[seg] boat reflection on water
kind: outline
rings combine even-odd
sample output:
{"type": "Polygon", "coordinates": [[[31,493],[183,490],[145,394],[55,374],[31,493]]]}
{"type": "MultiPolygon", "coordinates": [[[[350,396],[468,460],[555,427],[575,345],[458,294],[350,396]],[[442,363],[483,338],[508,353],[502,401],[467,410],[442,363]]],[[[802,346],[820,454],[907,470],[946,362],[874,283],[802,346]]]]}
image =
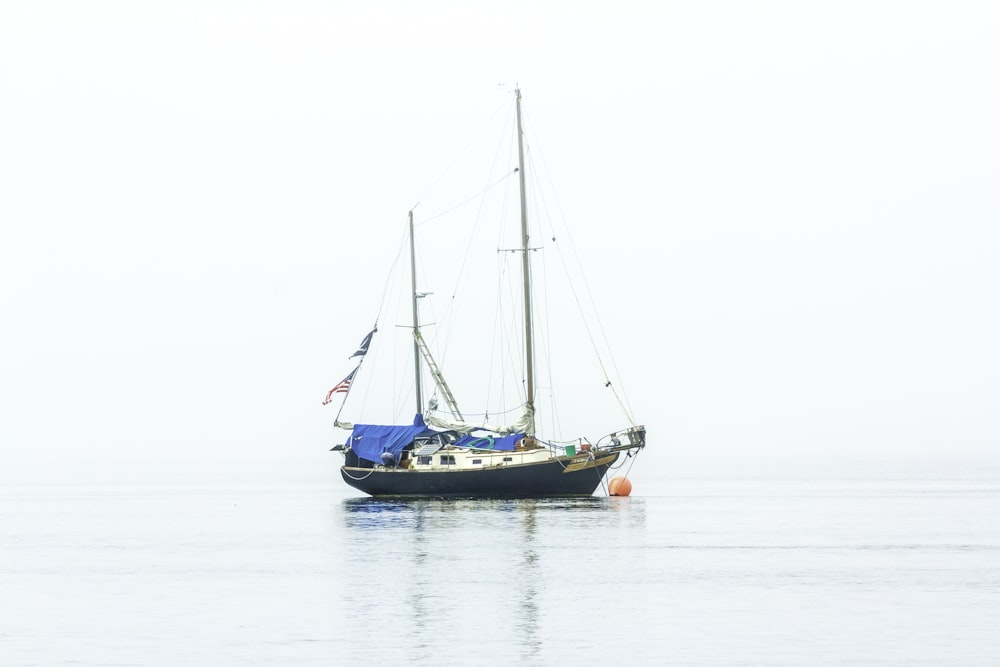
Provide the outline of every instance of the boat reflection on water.
{"type": "Polygon", "coordinates": [[[522,639],[520,656],[523,661],[530,662],[537,658],[542,647],[539,635],[539,609],[538,598],[539,588],[544,587],[544,579],[529,574],[538,570],[539,560],[536,542],[537,521],[536,517],[538,501],[527,501],[521,517],[521,533],[523,537],[521,567],[530,575],[517,578],[518,592],[518,619],[515,625],[517,633],[522,639]]]}
{"type": "Polygon", "coordinates": [[[354,497],[343,500],[345,522],[349,528],[381,528],[412,525],[415,517],[430,513],[447,523],[458,515],[483,512],[511,512],[529,509],[533,511],[615,511],[628,508],[637,499],[626,497],[589,497],[525,499],[452,499],[354,497]]]}
{"type": "Polygon", "coordinates": [[[645,503],[643,498],[586,497],[537,499],[395,499],[360,497],[339,502],[341,562],[346,574],[339,580],[339,591],[352,613],[351,634],[361,641],[379,644],[411,664],[449,663],[441,648],[454,660],[468,652],[468,656],[504,655],[527,664],[537,664],[546,649],[548,638],[572,625],[588,594],[588,571],[597,562],[605,574],[613,576],[613,563],[621,546],[622,529],[644,531],[645,503]]]}

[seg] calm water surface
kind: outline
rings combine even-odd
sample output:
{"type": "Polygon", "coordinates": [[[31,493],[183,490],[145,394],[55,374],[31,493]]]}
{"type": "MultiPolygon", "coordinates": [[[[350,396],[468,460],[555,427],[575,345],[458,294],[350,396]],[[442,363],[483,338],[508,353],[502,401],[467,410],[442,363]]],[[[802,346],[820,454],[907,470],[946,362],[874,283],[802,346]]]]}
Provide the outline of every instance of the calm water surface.
{"type": "Polygon", "coordinates": [[[524,501],[378,501],[351,497],[335,478],[329,485],[245,487],[9,487],[0,492],[0,663],[12,665],[364,665],[817,664],[1000,664],[1000,480],[972,474],[958,479],[803,480],[662,478],[648,481],[630,498],[524,501]]]}

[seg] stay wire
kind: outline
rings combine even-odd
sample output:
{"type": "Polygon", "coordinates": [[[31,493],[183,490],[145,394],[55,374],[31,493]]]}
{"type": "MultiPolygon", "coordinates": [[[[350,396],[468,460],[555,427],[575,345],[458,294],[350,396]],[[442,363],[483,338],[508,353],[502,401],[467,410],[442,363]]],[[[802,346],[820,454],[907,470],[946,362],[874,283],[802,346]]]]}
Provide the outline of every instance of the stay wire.
{"type": "MultiPolygon", "coordinates": [[[[445,335],[442,355],[440,364],[444,364],[450,344],[454,321],[451,315],[455,308],[459,287],[462,283],[471,254],[470,250],[475,239],[481,222],[486,200],[485,194],[500,183],[506,182],[513,172],[509,172],[502,177],[491,183],[477,194],[469,198],[466,203],[478,197],[480,202],[479,206],[476,212],[454,287],[453,287],[450,300],[441,318],[445,335]]],[[[487,177],[491,179],[499,159],[504,140],[501,137],[494,154],[494,158],[487,177]]],[[[438,335],[436,333],[433,341],[437,340],[438,335]]],[[[434,217],[440,217],[443,213],[434,217]]],[[[501,133],[502,136],[507,133],[501,133]]]]}
{"type": "MultiPolygon", "coordinates": [[[[611,381],[578,293],[575,287],[575,280],[569,279],[570,288],[596,356],[607,386],[611,388],[612,392],[629,422],[634,426],[635,422],[631,408],[628,404],[627,397],[623,400],[617,390],[617,385],[611,381]]],[[[571,234],[565,216],[551,180],[551,175],[545,162],[544,157],[539,148],[538,152],[541,163],[549,180],[549,185],[552,190],[557,210],[561,217],[571,251],[578,267],[583,267],[571,234]]],[[[615,358],[608,340],[606,330],[600,317],[595,308],[593,314],[617,378],[621,377],[615,358]]],[[[590,302],[594,304],[594,297],[585,271],[580,270],[580,275],[590,302]]],[[[558,254],[566,275],[570,277],[570,271],[563,254],[560,250],[558,254]]],[[[542,193],[542,188],[538,187],[535,189],[542,193]]],[[[545,200],[541,197],[543,204],[545,200]]],[[[558,241],[556,245],[558,250],[558,241]]]]}
{"type": "Polygon", "coordinates": [[[452,161],[442,172],[438,177],[424,192],[418,200],[418,204],[430,194],[444,178],[461,158],[493,122],[499,113],[505,108],[510,106],[510,102],[506,98],[503,102],[497,105],[490,117],[471,138],[466,145],[455,157],[452,161]]]}

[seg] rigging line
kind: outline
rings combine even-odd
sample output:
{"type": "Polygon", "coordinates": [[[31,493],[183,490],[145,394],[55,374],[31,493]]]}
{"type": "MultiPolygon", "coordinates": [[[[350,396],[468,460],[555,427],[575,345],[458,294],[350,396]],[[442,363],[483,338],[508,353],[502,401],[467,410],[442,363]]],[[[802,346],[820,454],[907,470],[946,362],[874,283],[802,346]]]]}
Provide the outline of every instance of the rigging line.
{"type": "Polygon", "coordinates": [[[630,461],[628,469],[625,472],[625,476],[626,478],[629,474],[632,466],[635,462],[638,457],[638,452],[636,452],[633,456],[629,457],[630,461]]]}
{"type": "Polygon", "coordinates": [[[485,417],[491,415],[496,415],[496,416],[509,414],[521,410],[520,406],[516,407],[494,412],[494,411],[478,413],[466,413],[463,409],[463,415],[467,418],[463,421],[473,421],[468,417],[485,417]]]}
{"type": "Polygon", "coordinates": [[[375,321],[377,326],[382,320],[382,311],[385,306],[387,298],[393,278],[396,274],[396,270],[401,256],[406,243],[407,238],[404,234],[394,259],[387,273],[383,288],[381,299],[377,311],[375,321]]]}
{"type": "Polygon", "coordinates": [[[541,257],[542,281],[543,288],[542,299],[545,308],[544,317],[544,322],[547,334],[544,338],[547,371],[549,386],[549,409],[553,432],[561,435],[561,422],[559,416],[556,398],[556,391],[553,373],[552,337],[551,310],[549,299],[549,285],[546,256],[543,252],[541,257]]]}
{"type": "MultiPolygon", "coordinates": [[[[493,387],[493,375],[496,363],[496,358],[499,353],[499,347],[498,342],[501,323],[501,309],[498,307],[494,309],[494,324],[491,338],[490,355],[490,361],[488,371],[485,401],[484,405],[489,407],[490,403],[490,397],[493,387]]],[[[503,270],[503,263],[499,255],[497,259],[496,286],[496,292],[495,303],[499,304],[502,292],[503,270]]]]}
{"type": "MultiPolygon", "coordinates": [[[[604,488],[605,484],[605,478],[607,470],[603,471],[603,472],[599,470],[599,466],[595,465],[593,468],[594,472],[598,475],[599,480],[599,484],[604,488]]],[[[595,458],[593,452],[591,452],[590,456],[590,460],[594,462],[595,458]]],[[[609,494],[609,489],[607,489],[607,493],[609,494]]]]}
{"type": "MultiPolygon", "coordinates": [[[[414,392],[416,381],[412,373],[412,340],[412,326],[398,326],[393,328],[393,335],[391,349],[393,353],[392,360],[392,381],[390,385],[396,389],[390,393],[392,421],[399,421],[414,392]]],[[[392,289],[393,299],[396,309],[393,317],[394,321],[409,321],[409,299],[403,299],[397,295],[410,293],[410,283],[404,271],[394,271],[392,289]]],[[[403,237],[403,247],[407,246],[408,232],[403,237]]]]}
{"type": "Polygon", "coordinates": [[[494,110],[488,119],[473,136],[466,145],[430,186],[418,200],[418,202],[423,200],[426,196],[430,194],[433,190],[468,150],[493,122],[502,109],[511,107],[513,103],[510,99],[504,99],[494,110]]]}
{"type": "MultiPolygon", "coordinates": [[[[600,314],[597,310],[591,289],[577,252],[575,244],[559,200],[557,191],[552,182],[552,176],[539,145],[538,151],[541,165],[544,171],[549,183],[549,188],[552,192],[556,207],[559,213],[576,262],[577,267],[581,267],[580,274],[590,301],[593,317],[597,322],[604,344],[604,348],[611,359],[616,378],[620,381],[621,377],[613,351],[608,341],[607,334],[600,314]]],[[[631,407],[626,394],[623,402],[622,397],[618,395],[616,385],[611,383],[600,352],[596,344],[580,299],[576,297],[577,305],[589,336],[607,385],[611,387],[624,413],[635,426],[634,419],[631,414],[631,407]]],[[[545,219],[549,222],[553,240],[555,240],[555,232],[552,226],[552,217],[548,213],[547,201],[544,196],[545,189],[541,187],[540,181],[536,180],[536,190],[546,213],[545,219]]],[[[570,277],[570,273],[560,249],[559,250],[565,273],[572,286],[574,282],[570,277]]],[[[533,176],[536,170],[532,168],[531,172],[533,176]]]]}
{"type": "MultiPolygon", "coordinates": [[[[404,234],[395,258],[392,263],[386,277],[375,321],[376,329],[383,322],[382,313],[387,301],[394,277],[399,275],[397,269],[403,250],[406,245],[407,236],[404,234]]],[[[367,358],[372,357],[369,371],[369,375],[375,372],[379,365],[381,346],[375,344],[374,349],[364,356],[358,365],[358,370],[367,358]]],[[[359,416],[365,414],[372,386],[372,382],[365,382],[365,388],[361,396],[361,404],[358,412],[359,416]]],[[[345,397],[338,415],[338,419],[344,408],[351,392],[345,397]]]]}
{"type": "Polygon", "coordinates": [[[382,299],[379,305],[376,318],[376,322],[379,322],[391,281],[402,254],[403,250],[407,243],[407,234],[404,234],[401,240],[396,256],[391,265],[387,275],[383,290],[382,299]]]}
{"type": "MultiPolygon", "coordinates": [[[[627,417],[634,427],[635,422],[627,396],[623,399],[618,393],[616,384],[612,383],[605,367],[578,294],[575,287],[575,280],[569,279],[570,286],[579,311],[607,385],[611,387],[613,394],[627,417]]],[[[582,266],[568,223],[551,180],[551,175],[548,169],[543,156],[539,149],[539,155],[555,199],[556,207],[562,219],[571,250],[578,267],[582,266]]],[[[592,308],[593,314],[617,378],[622,378],[609,342],[603,322],[596,308],[592,308]]],[[[594,301],[593,293],[586,276],[586,272],[581,270],[580,275],[590,301],[593,305],[594,301]]],[[[568,279],[570,273],[561,249],[558,253],[568,279]]]]}
{"type": "Polygon", "coordinates": [[[544,393],[548,399],[548,412],[538,415],[543,419],[547,418],[550,422],[547,426],[552,429],[552,433],[558,433],[558,418],[555,397],[555,383],[552,376],[552,310],[549,303],[549,284],[548,263],[543,251],[535,264],[540,270],[535,274],[540,276],[539,280],[534,281],[535,287],[541,286],[541,294],[536,302],[539,306],[539,311],[533,321],[537,328],[538,337],[541,341],[540,351],[544,353],[544,367],[540,358],[538,366],[544,368],[548,385],[543,387],[538,384],[538,378],[535,382],[536,407],[541,401],[541,397],[544,393]]]}
{"type": "MultiPolygon", "coordinates": [[[[445,364],[454,321],[450,316],[454,308],[456,298],[455,293],[464,273],[469,254],[468,249],[471,245],[481,218],[483,206],[482,202],[473,223],[473,228],[460,269],[456,287],[440,321],[441,325],[430,339],[429,343],[438,348],[438,339],[443,337],[444,341],[442,347],[440,365],[445,364]]],[[[506,100],[498,106],[488,120],[473,137],[462,151],[452,162],[425,193],[424,197],[430,193],[444,177],[451,168],[485,130],[490,125],[503,108],[509,108],[514,105],[514,100],[506,100]]],[[[482,196],[495,186],[509,178],[510,172],[473,196],[457,205],[416,224],[420,226],[434,219],[442,217],[476,198],[482,196]]],[[[497,160],[496,155],[490,168],[488,178],[493,175],[497,160]]],[[[507,133],[501,131],[501,136],[507,133]]],[[[486,201],[484,196],[481,201],[486,201]]],[[[510,124],[510,120],[504,124],[510,124]]]]}
{"type": "MultiPolygon", "coordinates": [[[[498,376],[500,385],[494,400],[488,393],[486,405],[490,405],[496,399],[496,409],[490,411],[499,414],[503,414],[523,408],[523,392],[519,392],[518,405],[514,408],[503,407],[508,399],[507,384],[509,377],[521,377],[524,369],[519,369],[514,365],[516,360],[521,358],[520,354],[510,350],[513,343],[521,343],[521,337],[510,332],[516,327],[515,319],[504,319],[505,287],[512,295],[514,291],[512,282],[514,273],[509,271],[510,253],[498,251],[496,260],[497,264],[497,276],[494,315],[494,328],[491,346],[491,357],[489,393],[493,392],[493,374],[498,376]]],[[[514,301],[513,296],[509,296],[510,302],[514,301]]]]}
{"type": "MultiPolygon", "coordinates": [[[[616,385],[611,382],[604,364],[601,353],[595,340],[580,298],[575,289],[575,283],[571,276],[568,266],[560,248],[556,247],[557,251],[576,303],[579,312],[607,386],[611,387],[613,394],[626,417],[634,427],[635,423],[631,413],[630,406],[627,406],[627,397],[624,404],[618,393],[616,385]]],[[[552,217],[548,211],[547,201],[544,195],[545,190],[541,186],[540,179],[535,175],[536,169],[531,169],[530,172],[535,186],[534,190],[538,195],[534,203],[536,212],[536,217],[540,223],[543,218],[548,221],[553,240],[555,240],[556,235],[552,226],[552,217]],[[540,215],[538,210],[539,202],[545,212],[544,216],[540,215]]],[[[556,200],[556,204],[563,218],[563,224],[567,231],[567,236],[570,240],[570,244],[575,253],[575,246],[572,241],[572,237],[569,233],[569,227],[561,210],[555,190],[544,157],[539,148],[538,153],[546,174],[549,178],[549,185],[556,200]]],[[[616,372],[616,376],[620,378],[614,358],[612,353],[599,315],[592,305],[592,310],[604,337],[604,343],[616,372]]],[[[585,272],[580,270],[592,304],[594,300],[587,281],[585,272]]],[[[535,164],[533,158],[535,152],[534,145],[528,147],[528,157],[533,167],[535,164]]],[[[577,265],[582,266],[577,254],[577,265]]]]}
{"type": "MultiPolygon", "coordinates": [[[[542,316],[536,320],[540,329],[534,337],[536,341],[541,338],[546,356],[546,368],[548,376],[549,390],[549,413],[552,429],[558,433],[559,421],[555,398],[555,385],[552,374],[553,366],[552,360],[551,311],[549,299],[549,284],[545,252],[540,252],[541,272],[541,284],[542,288],[541,303],[543,309],[542,316]]],[[[533,214],[529,221],[532,228],[529,232],[537,230],[541,239],[541,222],[543,217],[539,208],[539,199],[544,204],[544,195],[532,168],[529,173],[533,180],[535,197],[531,201],[533,214]]],[[[528,160],[534,168],[533,155],[533,147],[529,144],[526,148],[528,160]]],[[[548,212],[546,208],[544,218],[548,220],[548,212]]],[[[539,388],[536,384],[536,393],[539,388]]],[[[539,248],[544,251],[544,246],[539,248]]]]}
{"type": "Polygon", "coordinates": [[[415,225],[419,227],[448,214],[480,197],[490,190],[504,181],[517,172],[517,169],[513,169],[480,191],[476,193],[459,203],[439,213],[424,219],[415,225]]]}
{"type": "Polygon", "coordinates": [[[601,476],[600,483],[602,490],[604,490],[606,497],[610,497],[610,492],[608,484],[604,480],[606,473],[601,476]]]}
{"type": "Polygon", "coordinates": [[[636,458],[634,457],[630,457],[632,458],[627,458],[623,460],[619,463],[617,465],[609,466],[609,470],[618,470],[624,466],[627,460],[630,460],[636,458]]]}
{"type": "MultiPolygon", "coordinates": [[[[510,373],[503,376],[506,384],[506,377],[519,378],[515,385],[515,389],[522,404],[527,400],[526,389],[525,367],[521,363],[525,356],[525,340],[521,334],[523,321],[518,321],[517,317],[511,317],[506,323],[505,331],[507,356],[504,364],[509,367],[510,373]]],[[[520,280],[520,271],[506,270],[506,284],[510,304],[513,308],[518,304],[523,305],[519,300],[523,298],[523,294],[520,283],[514,283],[520,280]]],[[[504,253],[504,260],[509,268],[513,253],[504,253]]],[[[519,315],[523,311],[519,308],[514,308],[519,315]]]]}
{"type": "MultiPolygon", "coordinates": [[[[611,381],[594,337],[592,329],[588,321],[578,293],[573,280],[569,280],[571,293],[583,320],[583,325],[591,344],[607,386],[611,388],[612,392],[632,426],[636,425],[630,410],[626,406],[618,392],[615,384],[611,381]]],[[[564,256],[561,252],[557,252],[567,276],[569,276],[569,270],[564,256]]],[[[595,310],[595,318],[603,334],[603,326],[595,310]]],[[[589,288],[585,276],[585,272],[581,272],[583,276],[584,285],[589,288]]],[[[607,348],[607,340],[605,335],[605,344],[607,348]]]]}
{"type": "MultiPolygon", "coordinates": [[[[517,303],[523,292],[516,289],[515,282],[520,285],[520,266],[514,253],[498,253],[498,261],[502,263],[502,281],[498,286],[499,290],[496,306],[500,323],[500,342],[499,370],[501,380],[496,409],[500,409],[512,394],[516,396],[519,402],[523,402],[523,397],[524,369],[520,367],[520,362],[523,358],[523,338],[521,320],[522,306],[517,303]]],[[[500,240],[499,234],[497,240],[499,246],[500,240]]]]}
{"type": "MultiPolygon", "coordinates": [[[[517,305],[523,296],[520,269],[520,261],[515,261],[515,270],[511,271],[511,264],[517,252],[502,252],[504,234],[510,231],[502,225],[498,225],[496,231],[497,259],[502,268],[503,284],[508,288],[510,308],[507,312],[518,314],[504,320],[504,308],[503,291],[499,292],[496,304],[497,316],[500,320],[501,344],[500,374],[501,384],[498,400],[498,410],[502,410],[508,398],[508,381],[514,377],[513,389],[520,409],[526,401],[524,368],[520,362],[525,359],[523,329],[518,319],[523,312],[523,303],[517,305]],[[511,350],[512,342],[516,347],[516,351],[511,350]]],[[[499,214],[499,221],[509,220],[512,187],[509,183],[504,191],[499,214]]],[[[516,124],[512,123],[508,137],[507,151],[508,159],[516,159],[517,151],[516,124]]]]}
{"type": "MultiPolygon", "coordinates": [[[[454,309],[457,301],[458,286],[462,284],[462,280],[468,264],[471,248],[481,222],[486,199],[485,194],[497,184],[508,181],[509,173],[484,189],[476,196],[480,197],[480,204],[477,210],[462,259],[455,285],[452,290],[451,299],[446,307],[442,322],[447,325],[440,328],[444,331],[445,339],[440,363],[444,364],[446,360],[451,338],[454,322],[449,316],[454,309]]],[[[487,176],[487,180],[491,179],[496,169],[504,139],[508,132],[502,132],[487,176]]],[[[432,340],[437,342],[437,333],[432,340]]],[[[511,125],[513,121],[508,121],[506,125],[511,125]]]]}

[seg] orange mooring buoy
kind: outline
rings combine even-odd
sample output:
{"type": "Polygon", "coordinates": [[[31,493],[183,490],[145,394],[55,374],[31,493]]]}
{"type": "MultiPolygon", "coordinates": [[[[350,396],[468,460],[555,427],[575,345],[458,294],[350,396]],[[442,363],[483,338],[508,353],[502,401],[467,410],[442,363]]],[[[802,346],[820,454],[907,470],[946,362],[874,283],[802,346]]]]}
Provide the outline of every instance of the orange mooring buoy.
{"type": "Polygon", "coordinates": [[[625,477],[614,477],[609,484],[609,496],[629,496],[632,489],[631,482],[625,477]]]}

